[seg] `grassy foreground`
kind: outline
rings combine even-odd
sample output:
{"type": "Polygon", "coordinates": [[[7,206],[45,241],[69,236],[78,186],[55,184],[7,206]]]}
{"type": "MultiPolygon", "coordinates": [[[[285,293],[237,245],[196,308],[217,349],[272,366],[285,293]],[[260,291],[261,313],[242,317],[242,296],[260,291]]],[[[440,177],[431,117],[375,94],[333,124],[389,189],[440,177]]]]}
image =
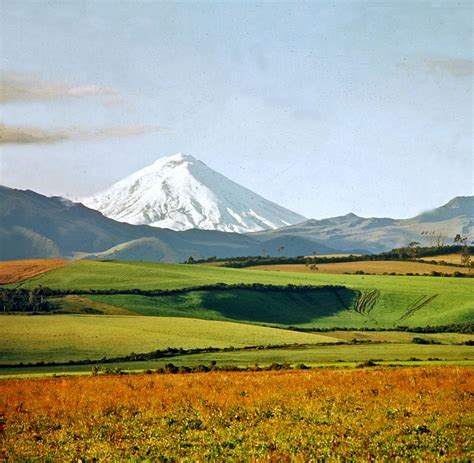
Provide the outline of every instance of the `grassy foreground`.
{"type": "Polygon", "coordinates": [[[110,376],[32,380],[6,380],[0,382],[0,407],[2,440],[0,446],[0,458],[10,461],[40,460],[71,461],[99,459],[105,461],[136,460],[159,461],[280,461],[340,460],[435,461],[471,460],[474,456],[471,411],[473,406],[474,368],[435,368],[364,370],[327,370],[166,375],[110,376]]]}

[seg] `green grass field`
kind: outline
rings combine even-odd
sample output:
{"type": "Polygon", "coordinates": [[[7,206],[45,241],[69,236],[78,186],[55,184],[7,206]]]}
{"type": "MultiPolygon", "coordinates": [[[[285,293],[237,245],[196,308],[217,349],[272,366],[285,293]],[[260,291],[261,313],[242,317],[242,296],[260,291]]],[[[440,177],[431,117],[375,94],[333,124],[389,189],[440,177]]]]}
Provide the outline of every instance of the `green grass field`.
{"type": "Polygon", "coordinates": [[[418,327],[428,325],[434,326],[469,321],[469,309],[459,310],[455,307],[444,308],[443,301],[438,302],[439,295],[415,295],[392,291],[374,293],[374,306],[363,305],[364,294],[357,300],[359,293],[340,290],[338,298],[333,291],[307,291],[296,293],[265,292],[241,289],[228,289],[220,291],[194,291],[178,295],[153,297],[130,295],[113,295],[89,296],[97,303],[123,308],[143,315],[187,317],[215,320],[226,320],[280,326],[286,326],[336,328],[394,328],[398,326],[418,327]]]}
{"type": "Polygon", "coordinates": [[[286,326],[316,326],[321,318],[329,316],[335,316],[341,320],[341,326],[351,324],[358,327],[361,323],[359,314],[346,308],[353,304],[358,293],[340,288],[337,292],[323,288],[298,292],[260,291],[243,289],[229,289],[223,290],[194,291],[178,295],[151,297],[144,296],[122,295],[90,296],[94,301],[128,309],[144,315],[163,316],[186,316],[196,318],[239,321],[249,323],[259,323],[286,326]]]}
{"type": "MultiPolygon", "coordinates": [[[[377,292],[371,300],[357,310],[343,311],[334,303],[332,311],[317,310],[315,317],[290,323],[292,316],[283,321],[276,319],[275,323],[296,324],[304,326],[345,327],[357,328],[367,326],[376,327],[440,325],[474,321],[474,280],[457,278],[369,275],[337,275],[276,272],[221,268],[202,265],[161,264],[137,262],[78,262],[61,269],[55,270],[21,283],[20,287],[34,287],[40,285],[61,289],[134,289],[174,289],[223,282],[229,284],[254,282],[279,285],[293,284],[300,285],[342,285],[351,290],[367,293],[377,292]]],[[[164,304],[163,310],[179,311],[173,315],[182,315],[198,316],[192,310],[208,309],[215,312],[215,302],[206,296],[195,294],[194,303],[191,295],[180,301],[174,301],[171,310],[168,304],[164,304]]],[[[159,316],[159,299],[156,305],[149,300],[126,297],[104,297],[99,301],[145,313],[150,311],[159,316]]],[[[222,314],[216,318],[245,320],[249,318],[245,313],[236,317],[222,314]]],[[[226,311],[231,301],[220,301],[218,309],[226,311]]],[[[244,304],[240,304],[242,311],[246,311],[244,304]]],[[[325,304],[321,299],[321,307],[325,304]]]]}
{"type": "MultiPolygon", "coordinates": [[[[433,271],[449,274],[453,274],[454,272],[469,273],[468,267],[442,265],[438,264],[425,263],[414,261],[388,261],[359,261],[331,263],[317,263],[317,270],[318,273],[328,273],[333,274],[354,273],[360,271],[370,274],[388,274],[392,272],[404,275],[408,273],[423,275],[428,274],[433,271]]],[[[310,267],[303,264],[277,264],[273,265],[259,265],[246,268],[252,270],[283,271],[292,272],[317,272],[310,267]]]]}
{"type": "Polygon", "coordinates": [[[233,365],[245,367],[257,364],[265,366],[275,363],[287,363],[293,366],[303,363],[312,366],[318,366],[328,363],[356,363],[371,360],[382,362],[404,362],[416,359],[422,361],[428,361],[428,359],[438,359],[444,361],[462,361],[467,360],[474,363],[474,350],[471,346],[447,345],[430,345],[394,344],[374,345],[344,345],[324,346],[284,349],[255,350],[198,354],[176,357],[153,362],[144,362],[146,368],[154,368],[150,365],[162,366],[170,362],[179,365],[195,366],[201,364],[209,365],[212,360],[216,361],[218,365],[233,365]]]}
{"type": "MultiPolygon", "coordinates": [[[[315,346],[317,347],[305,346],[286,348],[205,353],[179,356],[154,360],[131,362],[122,362],[106,364],[109,368],[127,371],[139,371],[156,369],[171,363],[177,366],[183,366],[194,367],[200,365],[209,365],[213,362],[217,362],[217,366],[252,367],[256,365],[263,367],[276,363],[282,364],[286,363],[293,367],[302,364],[313,367],[353,367],[361,363],[371,360],[384,365],[451,365],[470,366],[474,365],[474,350],[471,346],[461,345],[424,345],[389,343],[387,344],[339,345],[315,346]]],[[[0,377],[60,374],[91,373],[92,365],[60,366],[11,368],[7,367],[0,369],[0,377]]]]}
{"type": "MultiPolygon", "coordinates": [[[[104,313],[99,315],[0,316],[0,350],[2,363],[98,359],[173,347],[184,348],[292,344],[361,340],[380,342],[384,344],[333,346],[329,348],[290,350],[220,353],[219,362],[248,365],[257,362],[280,362],[317,364],[340,361],[356,362],[372,359],[387,361],[436,358],[451,362],[473,361],[472,346],[450,345],[419,345],[410,343],[416,334],[387,332],[342,332],[313,334],[275,329],[260,325],[342,328],[346,329],[433,326],[474,321],[474,279],[370,275],[342,275],[278,272],[223,268],[201,265],[162,264],[138,262],[84,262],[75,263],[10,286],[30,288],[40,285],[60,289],[178,289],[216,283],[257,283],[279,285],[344,286],[336,291],[325,288],[285,292],[266,289],[262,291],[234,288],[190,291],[185,293],[152,297],[140,295],[72,295],[53,298],[65,312],[79,312],[92,309],[104,313]]],[[[473,336],[453,334],[438,334],[436,340],[447,344],[462,343],[473,336]]],[[[202,354],[194,357],[187,356],[177,360],[183,364],[213,360],[202,354]]]]}
{"type": "Polygon", "coordinates": [[[66,362],[70,360],[97,359],[126,355],[132,352],[142,353],[170,347],[176,348],[237,347],[264,345],[300,344],[341,341],[328,335],[297,332],[265,327],[225,322],[163,317],[73,315],[18,316],[13,315],[0,317],[0,341],[1,363],[21,363],[46,361],[66,362]]]}
{"type": "Polygon", "coordinates": [[[373,275],[338,275],[311,273],[277,272],[227,268],[204,265],[189,265],[166,263],[136,262],[112,262],[78,261],[64,268],[51,271],[11,286],[29,288],[40,285],[60,289],[135,289],[177,289],[221,282],[231,284],[256,282],[266,284],[284,285],[288,284],[305,285],[341,285],[358,289],[364,289],[376,287],[381,290],[397,287],[403,290],[416,292],[425,288],[429,291],[433,291],[437,288],[442,292],[450,291],[454,293],[461,291],[474,296],[474,280],[455,278],[373,275]]]}

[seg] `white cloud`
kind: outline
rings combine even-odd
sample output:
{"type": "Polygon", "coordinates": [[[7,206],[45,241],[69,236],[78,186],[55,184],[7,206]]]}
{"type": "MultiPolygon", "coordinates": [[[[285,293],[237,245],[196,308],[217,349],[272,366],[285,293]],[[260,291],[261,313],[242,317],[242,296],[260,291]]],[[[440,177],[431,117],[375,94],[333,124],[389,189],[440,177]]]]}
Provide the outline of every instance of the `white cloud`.
{"type": "Polygon", "coordinates": [[[0,123],[0,144],[32,144],[53,143],[68,140],[102,140],[114,138],[118,138],[138,136],[158,132],[162,130],[159,126],[140,126],[118,127],[112,127],[89,132],[80,130],[75,128],[51,130],[27,127],[14,127],[5,125],[0,123]]]}
{"type": "Polygon", "coordinates": [[[47,82],[31,76],[5,72],[0,72],[0,103],[8,103],[17,101],[44,100],[72,97],[80,98],[85,97],[104,97],[116,99],[121,99],[120,95],[113,89],[106,87],[102,87],[95,85],[71,85],[59,82],[47,82]]]}

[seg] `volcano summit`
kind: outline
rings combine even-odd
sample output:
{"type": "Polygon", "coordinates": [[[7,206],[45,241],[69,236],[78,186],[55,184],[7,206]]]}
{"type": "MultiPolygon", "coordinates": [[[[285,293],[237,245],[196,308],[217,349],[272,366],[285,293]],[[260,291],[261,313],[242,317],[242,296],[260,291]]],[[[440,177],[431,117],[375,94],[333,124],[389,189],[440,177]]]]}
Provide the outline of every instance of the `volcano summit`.
{"type": "Polygon", "coordinates": [[[100,211],[106,216],[115,220],[137,225],[145,224],[150,226],[180,230],[193,229],[216,230],[241,233],[282,227],[302,222],[306,218],[268,200],[223,176],[192,156],[179,153],[169,157],[159,159],[153,164],[138,171],[114,184],[107,189],[83,201],[86,206],[100,211]]]}

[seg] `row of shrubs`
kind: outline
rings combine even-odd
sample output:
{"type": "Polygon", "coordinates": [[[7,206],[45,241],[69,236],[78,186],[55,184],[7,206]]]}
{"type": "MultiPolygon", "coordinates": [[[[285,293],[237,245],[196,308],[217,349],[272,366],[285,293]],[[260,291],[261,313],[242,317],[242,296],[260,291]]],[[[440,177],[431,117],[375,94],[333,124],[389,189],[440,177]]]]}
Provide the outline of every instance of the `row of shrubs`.
{"type": "MultiPolygon", "coordinates": [[[[232,365],[226,365],[218,366],[216,362],[212,361],[210,365],[202,364],[194,366],[179,366],[169,363],[162,367],[155,369],[147,369],[142,373],[149,374],[180,374],[197,373],[220,372],[277,371],[286,370],[308,370],[313,368],[303,363],[292,366],[288,362],[280,363],[273,363],[267,366],[260,366],[257,364],[245,367],[232,365]]],[[[93,376],[105,374],[103,375],[117,374],[121,375],[129,373],[119,368],[111,368],[101,365],[97,365],[92,368],[91,373],[93,376]]],[[[370,361],[357,365],[358,368],[376,366],[376,363],[370,361]]],[[[242,390],[241,395],[245,396],[246,392],[242,390]]]]}
{"type": "MultiPolygon", "coordinates": [[[[209,347],[205,348],[186,349],[180,348],[171,348],[144,353],[134,353],[124,356],[109,358],[105,357],[99,360],[83,359],[85,360],[71,360],[67,362],[43,362],[45,361],[25,363],[21,362],[17,364],[0,364],[0,368],[46,367],[94,365],[93,369],[95,368],[100,370],[107,369],[107,371],[117,370],[112,367],[105,367],[104,365],[120,363],[147,361],[179,356],[210,353],[239,351],[258,350],[300,348],[306,346],[301,344],[286,344],[282,345],[264,345],[256,346],[216,348],[209,347]]],[[[415,336],[411,341],[416,344],[441,344],[441,342],[434,340],[429,340],[415,336]]],[[[310,344],[312,346],[326,346],[347,345],[346,341],[326,343],[322,342],[310,344]]],[[[351,344],[383,344],[384,341],[361,340],[353,339],[351,344]]],[[[321,329],[296,329],[299,331],[321,331],[321,329]]],[[[474,341],[469,340],[463,343],[470,346],[474,345],[474,341]]],[[[359,329],[358,331],[383,331],[379,330],[359,329]]],[[[470,332],[472,334],[472,325],[470,332]]]]}
{"type": "MultiPolygon", "coordinates": [[[[243,366],[227,365],[218,366],[216,361],[212,361],[210,365],[202,364],[194,366],[179,366],[169,363],[162,367],[154,369],[148,369],[143,371],[144,374],[184,374],[197,373],[220,372],[248,372],[298,370],[309,370],[313,368],[303,363],[292,366],[288,362],[280,363],[273,363],[267,366],[260,366],[256,364],[244,367],[243,366]]],[[[92,368],[91,374],[94,376],[99,375],[117,375],[136,374],[136,372],[128,372],[118,368],[111,368],[101,365],[97,365],[92,368]]],[[[382,360],[378,359],[376,360],[367,360],[356,365],[355,369],[377,367],[382,360]]],[[[422,362],[421,358],[411,357],[405,361],[416,362],[422,362]]],[[[443,359],[429,357],[427,361],[439,361],[443,359]]],[[[247,393],[243,391],[239,394],[244,397],[247,393]]],[[[338,360],[338,363],[347,363],[343,360],[338,360]]],[[[395,363],[403,360],[395,359],[395,363]]],[[[394,366],[392,363],[386,366],[394,366]]]]}
{"type": "Polygon", "coordinates": [[[152,370],[147,370],[144,372],[149,374],[154,373],[159,373],[157,374],[168,373],[174,374],[183,373],[202,373],[224,371],[224,372],[239,371],[268,371],[289,370],[293,369],[300,370],[310,369],[311,367],[301,363],[293,367],[286,362],[282,363],[273,363],[267,366],[260,366],[256,364],[246,367],[241,367],[233,365],[226,365],[218,366],[216,361],[212,361],[209,365],[201,364],[194,366],[177,366],[172,363],[169,363],[162,367],[152,370]]]}
{"type": "Polygon", "coordinates": [[[54,310],[58,308],[53,301],[46,299],[50,297],[72,295],[136,295],[152,297],[178,295],[196,291],[244,290],[248,290],[264,292],[301,292],[312,291],[325,292],[329,290],[334,292],[345,289],[345,286],[335,285],[314,286],[308,285],[278,285],[254,283],[246,284],[245,283],[229,285],[224,283],[216,283],[214,284],[176,289],[162,290],[124,289],[87,289],[83,290],[73,289],[60,290],[41,286],[31,289],[12,289],[0,288],[0,300],[3,312],[46,312],[54,310]]]}
{"type": "MultiPolygon", "coordinates": [[[[216,283],[212,284],[173,289],[161,289],[147,290],[135,288],[131,289],[55,289],[44,287],[35,288],[35,290],[40,290],[43,296],[87,295],[137,295],[154,297],[161,296],[177,295],[197,291],[243,290],[282,292],[288,292],[325,291],[329,290],[334,291],[342,290],[347,288],[341,285],[325,285],[321,286],[307,285],[296,285],[292,284],[282,285],[265,284],[257,283],[241,283],[235,284],[216,283]]],[[[28,290],[22,289],[0,289],[0,293],[15,294],[16,291],[24,291],[28,293],[28,290]]]]}
{"type": "MultiPolygon", "coordinates": [[[[224,283],[214,283],[216,284],[205,285],[175,289],[162,290],[124,289],[54,289],[40,286],[32,289],[14,289],[0,288],[0,302],[2,306],[1,310],[6,313],[15,312],[49,312],[58,309],[57,305],[54,302],[46,298],[70,295],[137,295],[150,297],[179,295],[196,291],[246,290],[265,292],[290,292],[294,293],[312,291],[322,292],[331,291],[336,292],[347,288],[340,285],[310,286],[312,285],[278,285],[254,283],[246,284],[245,283],[228,285],[224,283]]],[[[92,313],[98,313],[93,309],[87,309],[92,313]]]]}
{"type": "Polygon", "coordinates": [[[432,333],[451,333],[474,334],[474,322],[467,322],[465,323],[449,324],[445,325],[433,326],[428,325],[423,327],[396,326],[392,328],[374,327],[360,327],[356,328],[352,327],[310,327],[312,328],[290,326],[283,329],[289,329],[294,331],[307,332],[320,332],[343,331],[366,331],[370,332],[377,331],[398,331],[416,333],[423,333],[427,334],[432,333]]]}
{"type": "MultiPolygon", "coordinates": [[[[233,347],[215,348],[211,347],[203,348],[186,349],[180,348],[170,348],[144,353],[132,353],[128,355],[116,357],[96,359],[72,360],[65,362],[43,362],[45,361],[25,363],[21,362],[17,364],[0,364],[0,368],[44,367],[83,365],[96,365],[120,363],[146,361],[186,355],[201,354],[223,352],[275,349],[296,348],[304,347],[304,344],[279,344],[277,345],[261,345],[240,347],[238,348],[233,347]]],[[[323,342],[310,344],[312,346],[341,345],[346,343],[342,341],[338,343],[331,342],[325,343],[323,342]]]]}
{"type": "MultiPolygon", "coordinates": [[[[432,271],[429,273],[415,273],[409,272],[405,273],[387,272],[383,272],[383,275],[394,276],[428,276],[443,277],[466,278],[473,278],[474,274],[460,272],[456,271],[452,273],[445,273],[436,271],[432,271]]],[[[358,270],[354,272],[344,272],[344,274],[365,275],[377,275],[377,273],[372,273],[361,270],[358,270]]]]}

